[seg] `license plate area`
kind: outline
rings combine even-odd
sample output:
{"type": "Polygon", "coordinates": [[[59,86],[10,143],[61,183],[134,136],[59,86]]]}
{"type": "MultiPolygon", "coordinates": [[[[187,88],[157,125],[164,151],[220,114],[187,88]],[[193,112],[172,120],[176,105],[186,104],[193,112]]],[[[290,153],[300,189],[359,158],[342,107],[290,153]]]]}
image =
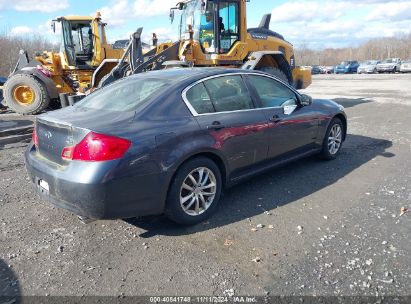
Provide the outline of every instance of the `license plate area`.
{"type": "Polygon", "coordinates": [[[47,181],[46,181],[42,179],[38,178],[35,180],[37,180],[36,184],[38,188],[40,195],[45,196],[43,197],[48,197],[49,195],[50,187],[47,181]]]}

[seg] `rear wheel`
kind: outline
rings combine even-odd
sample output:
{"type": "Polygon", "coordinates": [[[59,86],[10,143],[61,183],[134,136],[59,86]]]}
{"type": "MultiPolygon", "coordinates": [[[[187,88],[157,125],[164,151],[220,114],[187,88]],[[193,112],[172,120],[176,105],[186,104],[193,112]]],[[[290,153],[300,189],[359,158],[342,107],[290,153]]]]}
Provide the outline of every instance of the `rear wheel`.
{"type": "Polygon", "coordinates": [[[4,98],[8,107],[17,113],[26,115],[29,114],[36,114],[42,111],[48,107],[50,100],[46,87],[42,82],[32,75],[26,74],[16,74],[7,81],[4,87],[4,98]]]}
{"type": "Polygon", "coordinates": [[[222,186],[222,180],[220,170],[214,162],[207,158],[200,157],[191,160],[182,165],[176,174],[170,186],[169,193],[167,199],[166,216],[174,222],[184,225],[193,225],[201,222],[208,218],[216,209],[220,197],[222,186]]]}
{"type": "Polygon", "coordinates": [[[342,123],[339,118],[334,118],[331,122],[327,130],[325,137],[324,137],[322,150],[320,154],[320,157],[326,160],[332,160],[336,158],[340,154],[343,142],[344,136],[344,128],[342,123]]]}

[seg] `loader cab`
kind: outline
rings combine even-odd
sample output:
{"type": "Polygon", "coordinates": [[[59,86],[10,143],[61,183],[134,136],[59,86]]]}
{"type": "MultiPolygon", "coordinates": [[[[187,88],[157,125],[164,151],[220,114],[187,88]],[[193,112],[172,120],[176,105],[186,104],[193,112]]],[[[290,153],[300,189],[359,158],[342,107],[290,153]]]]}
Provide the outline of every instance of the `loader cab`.
{"type": "Polygon", "coordinates": [[[200,42],[203,52],[207,54],[224,54],[228,53],[235,43],[241,40],[241,26],[240,21],[242,6],[242,1],[236,0],[193,0],[179,3],[176,8],[181,10],[181,16],[179,29],[180,31],[180,39],[185,40],[189,39],[190,31],[192,29],[193,34],[193,39],[200,42]]]}
{"type": "Polygon", "coordinates": [[[79,69],[92,69],[94,65],[94,61],[96,54],[96,48],[100,49],[101,45],[99,47],[98,44],[101,44],[100,37],[102,37],[102,33],[104,24],[97,22],[97,25],[94,24],[96,21],[91,18],[71,19],[61,17],[56,20],[61,23],[61,38],[60,53],[64,54],[68,66],[73,66],[79,69]]]}

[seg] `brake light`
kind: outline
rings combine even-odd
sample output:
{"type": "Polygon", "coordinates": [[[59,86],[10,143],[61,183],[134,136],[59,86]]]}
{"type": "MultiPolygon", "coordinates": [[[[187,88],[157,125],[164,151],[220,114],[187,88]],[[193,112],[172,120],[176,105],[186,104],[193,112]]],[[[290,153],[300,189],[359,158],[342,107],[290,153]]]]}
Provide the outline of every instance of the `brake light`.
{"type": "Polygon", "coordinates": [[[36,148],[38,148],[38,138],[36,130],[36,126],[34,126],[32,136],[32,140],[36,148]]]}
{"type": "Polygon", "coordinates": [[[92,162],[97,161],[105,161],[119,159],[124,155],[131,145],[131,142],[125,139],[107,135],[90,132],[80,143],[73,147],[65,147],[62,152],[62,158],[68,160],[76,160],[92,162]]]}

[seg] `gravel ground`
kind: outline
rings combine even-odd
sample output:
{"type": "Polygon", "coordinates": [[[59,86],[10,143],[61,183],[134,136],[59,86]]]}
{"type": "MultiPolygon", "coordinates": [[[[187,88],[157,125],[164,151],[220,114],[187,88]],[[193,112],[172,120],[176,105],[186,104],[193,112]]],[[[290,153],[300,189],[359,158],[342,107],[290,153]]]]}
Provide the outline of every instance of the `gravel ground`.
{"type": "Polygon", "coordinates": [[[144,295],[293,295],[380,295],[410,296],[411,276],[411,215],[405,211],[411,208],[411,75],[329,75],[315,77],[312,85],[306,92],[317,98],[332,98],[345,106],[349,117],[349,135],[340,158],[335,161],[325,162],[312,157],[257,177],[225,192],[217,214],[207,222],[191,228],[178,227],[163,217],[151,217],[122,221],[99,221],[85,226],[69,213],[40,202],[26,176],[23,160],[24,144],[8,146],[0,152],[0,295],[12,297],[23,295],[113,295],[117,296],[144,295]]]}

